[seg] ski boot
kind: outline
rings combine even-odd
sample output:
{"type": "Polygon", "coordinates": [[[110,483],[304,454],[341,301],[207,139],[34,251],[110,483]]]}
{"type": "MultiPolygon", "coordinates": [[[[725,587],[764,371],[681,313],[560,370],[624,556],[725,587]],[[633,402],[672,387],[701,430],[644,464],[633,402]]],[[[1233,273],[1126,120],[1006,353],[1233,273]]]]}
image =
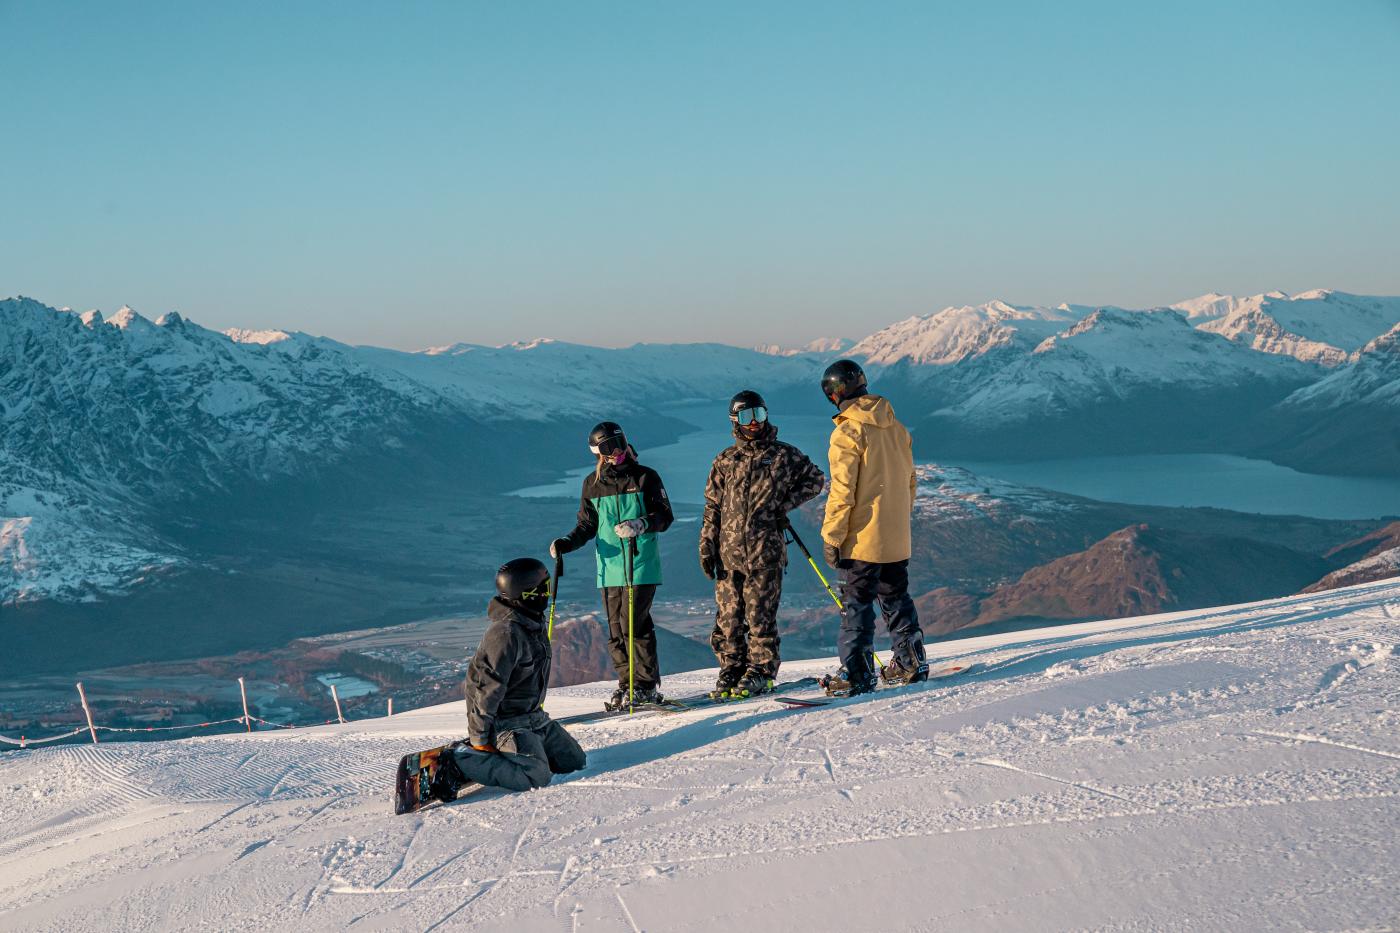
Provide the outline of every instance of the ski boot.
{"type": "Polygon", "coordinates": [[[647,705],[660,705],[665,703],[665,697],[655,688],[638,688],[631,694],[626,686],[619,686],[604,705],[605,710],[611,712],[625,711],[631,708],[647,705]]]}
{"type": "Polygon", "coordinates": [[[842,668],[833,674],[826,675],[818,682],[828,696],[837,697],[855,696],[875,691],[878,682],[876,676],[869,672],[855,678],[850,677],[846,669],[842,668]]]}
{"type": "Polygon", "coordinates": [[[665,704],[666,700],[657,688],[653,687],[636,689],[633,701],[634,706],[648,705],[652,706],[665,704]]]}
{"type": "Polygon", "coordinates": [[[773,679],[761,673],[748,671],[729,692],[729,699],[745,699],[774,691],[775,683],[773,679]]]}
{"type": "Polygon", "coordinates": [[[707,694],[708,698],[715,701],[721,701],[729,698],[735,686],[739,683],[743,676],[742,669],[727,669],[720,672],[714,689],[707,694]]]}
{"type": "Polygon", "coordinates": [[[604,702],[604,710],[608,712],[615,712],[627,709],[629,704],[629,692],[627,687],[620,685],[613,693],[609,699],[604,702]]]}
{"type": "Polygon", "coordinates": [[[429,787],[429,796],[446,804],[456,799],[459,789],[469,782],[457,764],[454,752],[460,743],[455,743],[440,754],[429,787]]]}
{"type": "Polygon", "coordinates": [[[896,657],[890,660],[883,668],[880,673],[880,677],[887,685],[905,685],[927,681],[929,674],[929,667],[926,660],[901,659],[896,657]]]}

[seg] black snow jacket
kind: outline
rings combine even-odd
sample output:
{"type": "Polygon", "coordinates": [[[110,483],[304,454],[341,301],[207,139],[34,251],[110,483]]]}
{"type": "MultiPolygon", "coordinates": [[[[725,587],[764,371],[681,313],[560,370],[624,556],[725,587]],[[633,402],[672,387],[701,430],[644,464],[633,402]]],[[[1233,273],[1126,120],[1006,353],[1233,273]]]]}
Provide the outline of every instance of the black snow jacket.
{"type": "Polygon", "coordinates": [[[614,532],[614,526],[624,520],[640,518],[645,521],[645,532],[636,539],[638,550],[634,565],[633,583],[659,585],[662,581],[658,536],[673,524],[673,512],[663,483],[657,472],[637,462],[634,455],[620,466],[600,462],[598,467],[584,479],[576,527],[562,539],[561,553],[570,553],[592,540],[596,540],[597,562],[597,587],[621,587],[625,582],[622,543],[614,532]]]}
{"type": "Polygon", "coordinates": [[[751,440],[736,432],[736,443],[716,456],[706,484],[700,547],[701,557],[716,556],[723,570],[750,573],[786,566],[787,557],[784,533],[788,512],[817,496],[823,488],[825,475],[800,449],[777,440],[777,429],[770,424],[761,437],[751,440]]]}
{"type": "Polygon", "coordinates": [[[551,654],[543,617],[509,605],[496,598],[489,603],[488,614],[491,622],[467,670],[465,685],[469,739],[473,745],[495,744],[496,722],[530,713],[542,707],[550,674],[551,654]]]}

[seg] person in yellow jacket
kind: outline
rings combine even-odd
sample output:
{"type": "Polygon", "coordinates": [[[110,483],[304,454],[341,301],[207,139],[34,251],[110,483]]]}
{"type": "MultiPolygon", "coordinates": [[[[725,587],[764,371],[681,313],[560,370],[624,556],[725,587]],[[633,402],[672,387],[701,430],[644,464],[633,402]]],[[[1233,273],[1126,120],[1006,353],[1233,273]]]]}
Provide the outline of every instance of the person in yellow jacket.
{"type": "Polygon", "coordinates": [[[852,360],[839,360],[827,368],[822,379],[822,392],[838,408],[830,440],[829,459],[831,482],[822,531],[825,559],[840,575],[843,610],[838,644],[841,670],[823,680],[828,693],[849,696],[874,690],[877,680],[873,668],[874,606],[877,600],[892,640],[893,657],[881,673],[889,683],[912,683],[928,679],[928,666],[916,609],[908,590],[908,565],[912,550],[911,520],[916,488],[911,436],[885,398],[868,393],[865,372],[852,360]]]}

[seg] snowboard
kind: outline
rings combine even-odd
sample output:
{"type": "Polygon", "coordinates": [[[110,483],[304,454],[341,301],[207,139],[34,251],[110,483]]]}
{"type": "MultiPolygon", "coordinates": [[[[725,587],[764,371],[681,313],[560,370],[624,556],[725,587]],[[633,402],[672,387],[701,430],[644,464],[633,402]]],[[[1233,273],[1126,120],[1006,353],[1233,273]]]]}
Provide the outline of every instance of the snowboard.
{"type": "MultiPolygon", "coordinates": [[[[846,698],[839,696],[800,697],[786,696],[772,696],[771,699],[793,708],[807,708],[828,705],[837,700],[846,698]]],[[[956,664],[930,671],[928,681],[943,679],[971,672],[979,665],[956,664]]],[[[915,684],[901,684],[891,685],[881,682],[871,694],[861,694],[857,696],[871,696],[885,691],[903,688],[915,684]]]]}
{"type": "Polygon", "coordinates": [[[450,754],[457,742],[402,756],[399,763],[396,777],[394,802],[396,815],[415,812],[438,800],[431,793],[431,786],[440,766],[442,757],[450,754]]]}
{"type": "MultiPolygon", "coordinates": [[[[431,787],[443,756],[451,753],[451,749],[459,743],[452,743],[403,756],[399,763],[396,777],[394,799],[395,813],[399,815],[416,812],[436,802],[431,793],[431,787]]],[[[750,697],[714,699],[707,693],[666,700],[660,703],[637,704],[632,710],[599,710],[559,718],[555,721],[564,726],[584,724],[623,716],[682,712],[706,707],[746,702],[755,699],[776,699],[771,692],[750,697]]],[[[817,685],[817,678],[808,677],[775,685],[774,689],[791,690],[817,685]]]]}

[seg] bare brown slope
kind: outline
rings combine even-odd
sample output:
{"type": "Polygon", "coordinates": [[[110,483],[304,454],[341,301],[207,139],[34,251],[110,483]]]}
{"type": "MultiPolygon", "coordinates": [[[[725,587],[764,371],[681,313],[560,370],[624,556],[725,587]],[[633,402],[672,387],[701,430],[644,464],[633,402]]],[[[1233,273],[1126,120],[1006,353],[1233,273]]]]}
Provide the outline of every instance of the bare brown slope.
{"type": "MultiPolygon", "coordinates": [[[[606,623],[590,616],[555,623],[552,642],[553,660],[549,686],[564,686],[614,678],[615,672],[609,655],[606,623]]],[[[657,627],[658,653],[663,674],[716,666],[715,658],[709,648],[693,640],[657,627]]]]}
{"type": "Polygon", "coordinates": [[[1334,564],[1341,563],[1345,564],[1300,592],[1317,592],[1394,577],[1400,574],[1400,522],[1394,522],[1372,533],[1334,548],[1325,555],[1334,564]]]}
{"type": "Polygon", "coordinates": [[[1083,551],[1060,558],[1026,572],[1017,582],[1000,587],[982,601],[972,626],[1023,618],[1060,619],[1114,618],[1264,599],[1296,592],[1299,580],[1310,580],[1326,563],[1320,558],[1261,542],[1164,530],[1138,523],[1115,532],[1083,551]]]}

